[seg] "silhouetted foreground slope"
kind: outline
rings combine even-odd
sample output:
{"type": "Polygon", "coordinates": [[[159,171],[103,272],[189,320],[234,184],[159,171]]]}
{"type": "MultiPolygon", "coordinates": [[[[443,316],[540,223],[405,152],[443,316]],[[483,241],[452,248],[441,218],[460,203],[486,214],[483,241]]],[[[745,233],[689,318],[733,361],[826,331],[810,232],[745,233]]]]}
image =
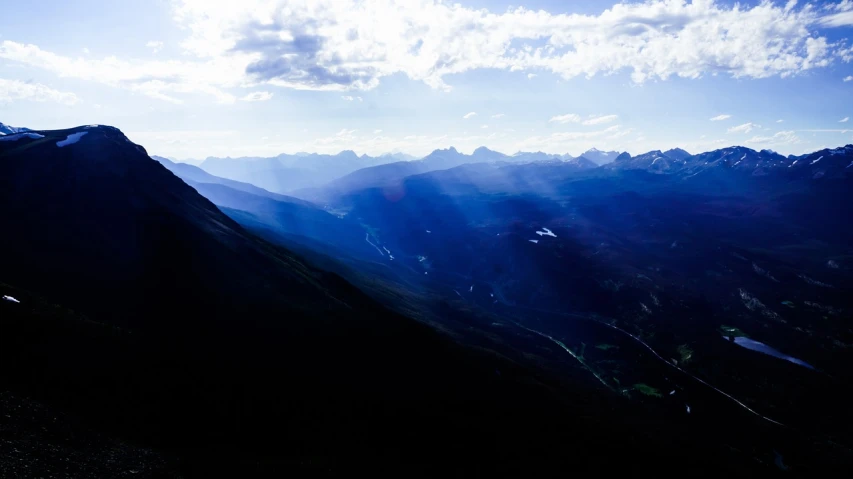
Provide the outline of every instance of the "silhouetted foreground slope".
{"type": "Polygon", "coordinates": [[[467,350],[420,324],[389,312],[336,275],[317,270],[293,254],[253,237],[114,128],[102,126],[40,132],[0,142],[0,293],[12,295],[20,302],[0,301],[0,386],[51,404],[115,436],[164,451],[175,458],[179,475],[196,476],[366,472],[404,476],[448,474],[537,476],[545,471],[680,470],[749,473],[766,466],[744,461],[712,438],[701,437],[669,443],[670,434],[690,427],[679,423],[643,425],[616,399],[601,393],[586,380],[554,380],[490,352],[467,350]]]}

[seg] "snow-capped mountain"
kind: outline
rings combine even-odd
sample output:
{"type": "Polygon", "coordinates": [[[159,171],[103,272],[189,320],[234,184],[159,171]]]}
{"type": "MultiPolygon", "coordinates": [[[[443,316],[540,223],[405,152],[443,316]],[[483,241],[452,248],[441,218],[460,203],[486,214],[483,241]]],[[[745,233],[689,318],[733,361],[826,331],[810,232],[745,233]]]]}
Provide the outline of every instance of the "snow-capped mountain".
{"type": "Polygon", "coordinates": [[[0,122],[0,135],[6,135],[18,133],[22,132],[31,131],[30,129],[22,127],[14,127],[0,122]]]}
{"type": "Polygon", "coordinates": [[[673,160],[684,160],[688,157],[692,156],[690,153],[680,148],[673,148],[662,153],[673,160]]]}
{"type": "Polygon", "coordinates": [[[612,163],[603,167],[611,169],[636,170],[645,170],[659,174],[675,172],[685,167],[686,163],[686,159],[676,159],[658,150],[654,150],[637,156],[632,156],[626,152],[618,155],[612,163]]]}
{"type": "Polygon", "coordinates": [[[853,174],[853,144],[842,147],[822,150],[812,153],[798,156],[790,155],[786,157],[772,150],[766,149],[758,151],[746,147],[736,146],[720,149],[694,155],[683,156],[684,151],[676,149],[663,152],[656,150],[633,157],[627,153],[622,153],[610,164],[603,168],[618,170],[643,170],[658,174],[672,174],[679,175],[686,179],[716,176],[729,172],[734,173],[733,179],[743,175],[756,176],[778,175],[785,177],[810,178],[815,179],[827,177],[846,177],[853,174]]]}
{"type": "Polygon", "coordinates": [[[621,152],[615,151],[602,151],[595,148],[592,148],[579,155],[599,165],[603,165],[614,161],[621,152]]]}
{"type": "Polygon", "coordinates": [[[791,174],[800,177],[808,177],[813,179],[826,178],[841,178],[853,176],[853,145],[845,145],[847,146],[831,149],[824,149],[792,160],[787,160],[788,164],[786,169],[790,170],[791,174]]]}
{"type": "Polygon", "coordinates": [[[691,156],[686,161],[684,172],[689,175],[698,175],[706,171],[716,168],[725,168],[758,176],[765,175],[774,169],[788,167],[792,161],[770,150],[756,151],[746,147],[735,146],[691,156]]]}

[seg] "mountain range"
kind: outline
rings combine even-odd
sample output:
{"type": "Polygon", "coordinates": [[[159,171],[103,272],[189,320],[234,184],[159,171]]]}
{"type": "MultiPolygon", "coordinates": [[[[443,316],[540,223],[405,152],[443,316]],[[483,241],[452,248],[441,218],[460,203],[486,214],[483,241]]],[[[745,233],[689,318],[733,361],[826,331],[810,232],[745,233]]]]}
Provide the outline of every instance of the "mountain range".
{"type": "MultiPolygon", "coordinates": [[[[576,158],[535,153],[507,155],[481,147],[467,156],[450,147],[421,159],[389,162],[352,153],[206,161],[199,167],[151,155],[114,127],[93,125],[54,131],[11,131],[0,138],[0,341],[0,388],[62,414],[36,414],[15,426],[31,442],[62,445],[61,457],[45,446],[24,455],[0,447],[0,471],[14,471],[23,463],[47,474],[73,467],[81,476],[92,460],[91,434],[74,434],[80,423],[141,456],[133,470],[154,477],[371,474],[433,477],[438,474],[536,476],[557,472],[618,473],[652,470],[667,474],[759,476],[792,472],[809,476],[853,469],[853,415],[845,402],[851,386],[853,286],[853,144],[792,158],[736,146],[694,155],[679,149],[641,154],[589,151],[576,158]],[[363,166],[348,173],[332,171],[341,161],[363,166]],[[57,430],[55,417],[70,418],[57,430]]],[[[101,461],[106,475],[128,474],[122,461],[101,461]]]]}
{"type": "MultiPolygon", "coordinates": [[[[454,147],[443,150],[436,150],[421,159],[402,153],[390,153],[375,157],[360,155],[348,150],[332,155],[310,153],[282,154],[275,157],[254,157],[226,158],[210,157],[202,161],[192,160],[186,163],[199,166],[210,173],[221,177],[254,184],[276,193],[291,194],[296,191],[318,188],[334,180],[347,183],[346,176],[361,169],[389,165],[387,169],[371,170],[371,174],[375,174],[381,177],[397,177],[452,167],[475,162],[530,162],[556,159],[570,161],[575,158],[570,155],[551,155],[541,152],[520,152],[513,155],[507,155],[482,147],[467,155],[459,153],[454,147]]],[[[612,161],[619,152],[605,152],[592,149],[580,156],[589,155],[588,160],[600,165],[612,161]]]]}
{"type": "Polygon", "coordinates": [[[0,136],[4,135],[8,135],[22,132],[31,131],[26,128],[21,128],[15,127],[1,123],[0,124],[0,136]]]}

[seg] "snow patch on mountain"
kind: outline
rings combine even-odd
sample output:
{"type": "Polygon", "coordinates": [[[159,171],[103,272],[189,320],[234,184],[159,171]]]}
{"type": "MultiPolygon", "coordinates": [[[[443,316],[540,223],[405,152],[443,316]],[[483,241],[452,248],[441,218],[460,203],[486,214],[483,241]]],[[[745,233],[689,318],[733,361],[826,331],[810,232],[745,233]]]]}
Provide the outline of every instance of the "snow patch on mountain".
{"type": "Polygon", "coordinates": [[[5,135],[0,137],[0,141],[16,141],[22,138],[39,139],[45,137],[39,134],[33,133],[16,133],[18,134],[5,135]]]}
{"type": "Polygon", "coordinates": [[[69,134],[65,140],[62,140],[56,143],[57,147],[63,147],[77,143],[80,139],[89,132],[78,132],[76,133],[69,134]]]}

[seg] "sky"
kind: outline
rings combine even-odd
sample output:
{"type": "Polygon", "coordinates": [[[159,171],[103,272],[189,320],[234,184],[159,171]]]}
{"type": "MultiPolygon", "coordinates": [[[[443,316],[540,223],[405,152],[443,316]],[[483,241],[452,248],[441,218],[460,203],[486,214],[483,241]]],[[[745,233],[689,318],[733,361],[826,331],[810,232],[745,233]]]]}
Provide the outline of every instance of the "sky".
{"type": "Polygon", "coordinates": [[[4,9],[0,21],[0,123],[37,129],[54,129],[89,124],[113,124],[151,153],[181,159],[215,156],[264,156],[300,152],[334,153],[344,150],[373,155],[398,151],[420,156],[451,145],[468,154],[480,145],[507,153],[530,151],[578,154],[591,147],[636,153],[680,147],[695,153],[739,144],[794,155],[853,142],[853,0],[815,1],[774,1],[650,0],[642,2],[535,0],[492,1],[388,0],[42,0],[36,14],[28,8],[4,9]]]}

